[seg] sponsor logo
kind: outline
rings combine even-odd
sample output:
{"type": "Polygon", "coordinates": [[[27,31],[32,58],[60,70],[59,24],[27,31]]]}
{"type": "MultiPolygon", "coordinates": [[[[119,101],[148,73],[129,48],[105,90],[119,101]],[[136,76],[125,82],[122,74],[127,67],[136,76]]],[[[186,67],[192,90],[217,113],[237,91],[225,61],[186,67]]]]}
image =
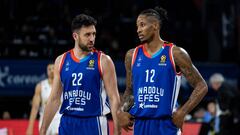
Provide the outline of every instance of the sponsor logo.
{"type": "Polygon", "coordinates": [[[142,61],[142,58],[139,56],[137,61],[140,62],[142,61]]]}
{"type": "Polygon", "coordinates": [[[21,74],[11,73],[11,69],[12,70],[14,69],[8,66],[1,67],[0,65],[0,88],[15,87],[17,86],[20,87],[32,85],[34,85],[41,80],[42,80],[47,76],[44,73],[39,75],[33,74],[21,74]]]}
{"type": "Polygon", "coordinates": [[[69,71],[70,62],[68,61],[66,61],[65,71],[69,71]]]}
{"type": "Polygon", "coordinates": [[[144,104],[146,103],[140,103],[139,106],[139,108],[143,109],[148,108],[158,108],[158,105],[151,104],[147,105],[144,104]]]}
{"type": "Polygon", "coordinates": [[[142,57],[140,55],[137,59],[137,61],[136,66],[139,67],[141,66],[142,57]]]}

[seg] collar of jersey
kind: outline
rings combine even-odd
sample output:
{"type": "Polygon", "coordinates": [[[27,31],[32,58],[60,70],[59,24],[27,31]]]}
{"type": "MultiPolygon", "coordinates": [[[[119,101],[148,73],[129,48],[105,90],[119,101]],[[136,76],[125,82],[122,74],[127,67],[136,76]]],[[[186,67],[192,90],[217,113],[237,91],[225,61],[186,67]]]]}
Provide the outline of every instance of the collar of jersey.
{"type": "Polygon", "coordinates": [[[143,49],[144,55],[148,57],[149,58],[154,58],[158,56],[158,55],[163,51],[164,47],[163,45],[156,53],[151,56],[147,51],[145,47],[143,45],[143,49]]]}
{"type": "Polygon", "coordinates": [[[92,53],[91,51],[88,55],[87,55],[80,59],[77,58],[74,54],[73,49],[69,52],[71,53],[71,57],[74,61],[78,63],[86,61],[90,56],[92,53]]]}

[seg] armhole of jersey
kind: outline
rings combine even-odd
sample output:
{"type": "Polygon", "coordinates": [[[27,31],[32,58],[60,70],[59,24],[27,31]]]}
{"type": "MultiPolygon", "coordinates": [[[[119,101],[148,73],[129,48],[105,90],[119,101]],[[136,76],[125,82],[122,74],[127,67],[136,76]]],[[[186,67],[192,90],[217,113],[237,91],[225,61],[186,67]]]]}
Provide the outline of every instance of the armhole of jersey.
{"type": "Polygon", "coordinates": [[[102,57],[102,52],[98,52],[98,68],[101,78],[103,77],[102,63],[101,61],[102,57]]]}
{"type": "Polygon", "coordinates": [[[64,63],[66,56],[67,52],[65,52],[62,57],[60,61],[59,68],[59,74],[61,74],[62,67],[64,63]]]}
{"type": "Polygon", "coordinates": [[[177,75],[179,75],[180,77],[181,73],[182,72],[177,72],[175,63],[173,55],[173,51],[172,53],[174,45],[172,43],[169,50],[169,52],[170,60],[176,74],[177,75]]]}
{"type": "Polygon", "coordinates": [[[138,48],[140,47],[136,47],[133,52],[132,58],[131,67],[134,65],[138,51],[138,48]]]}

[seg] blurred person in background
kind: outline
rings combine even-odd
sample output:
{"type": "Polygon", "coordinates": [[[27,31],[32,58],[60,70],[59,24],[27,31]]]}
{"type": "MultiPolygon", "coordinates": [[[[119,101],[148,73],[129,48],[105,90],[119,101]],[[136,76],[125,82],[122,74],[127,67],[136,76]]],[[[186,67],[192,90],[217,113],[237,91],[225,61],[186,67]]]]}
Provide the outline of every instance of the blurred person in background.
{"type": "Polygon", "coordinates": [[[207,112],[206,112],[204,117],[205,121],[209,123],[210,127],[209,133],[212,134],[217,134],[220,130],[219,123],[220,121],[218,116],[217,115],[217,106],[215,102],[213,101],[211,102],[209,102],[207,106],[207,112]]]}
{"type": "Polygon", "coordinates": [[[49,125],[60,104],[60,98],[62,94],[63,100],[60,111],[62,115],[59,130],[59,135],[109,135],[108,124],[106,116],[111,110],[114,126],[114,135],[120,135],[121,133],[118,123],[118,118],[117,116],[120,111],[120,99],[117,86],[115,67],[110,57],[100,51],[97,51],[94,47],[96,35],[96,28],[95,28],[97,21],[91,16],[84,14],[78,14],[72,21],[72,36],[75,42],[74,48],[64,53],[56,58],[55,63],[53,87],[50,97],[45,108],[43,122],[40,131],[40,135],[45,135],[49,125]],[[109,97],[110,104],[107,102],[109,97]]]}
{"type": "Polygon", "coordinates": [[[160,33],[163,22],[167,17],[166,12],[164,9],[156,7],[155,9],[147,9],[141,12],[138,17],[136,23],[138,36],[142,44],[134,49],[130,49],[126,54],[125,60],[126,74],[126,88],[123,99],[125,100],[123,104],[132,96],[134,97],[134,101],[133,105],[128,112],[124,112],[123,117],[126,119],[120,125],[126,130],[130,130],[134,119],[134,135],[174,135],[179,134],[183,124],[185,116],[196,107],[208,91],[206,83],[192,62],[190,57],[184,49],[161,39],[160,33]],[[181,107],[177,108],[177,99],[179,91],[181,78],[181,74],[183,74],[194,89],[190,97],[181,107]]]}
{"type": "Polygon", "coordinates": [[[238,121],[239,115],[238,108],[239,96],[239,92],[232,86],[226,82],[224,77],[222,74],[218,73],[214,73],[210,78],[209,81],[210,85],[210,89],[216,92],[216,98],[215,96],[216,104],[216,117],[219,117],[220,121],[219,131],[219,135],[226,135],[230,134],[233,135],[237,133],[233,131],[235,127],[235,126],[239,124],[239,119],[238,121]]]}
{"type": "MultiPolygon", "coordinates": [[[[34,124],[35,120],[37,117],[37,115],[38,111],[40,115],[39,124],[39,130],[42,123],[43,118],[43,114],[44,110],[52,89],[53,80],[54,76],[54,63],[49,63],[47,66],[47,74],[48,78],[44,80],[43,80],[36,85],[35,91],[32,102],[32,107],[30,116],[29,121],[28,127],[26,133],[26,135],[33,135],[34,124]],[[40,112],[39,110],[40,108],[40,112]]],[[[53,120],[50,125],[50,126],[47,131],[47,135],[54,135],[58,134],[58,129],[60,121],[61,115],[58,113],[56,113],[53,120]]]]}
{"type": "Polygon", "coordinates": [[[206,113],[206,109],[205,109],[202,107],[199,108],[197,108],[195,112],[194,112],[192,117],[192,121],[197,122],[204,122],[207,120],[204,118],[206,113]]]}
{"type": "Polygon", "coordinates": [[[207,105],[207,110],[204,111],[202,119],[202,124],[199,135],[216,135],[218,134],[220,129],[219,128],[219,117],[217,115],[217,107],[215,101],[210,101],[207,105]]]}
{"type": "Polygon", "coordinates": [[[9,111],[4,111],[2,115],[2,119],[7,120],[11,119],[11,115],[9,111]]]}

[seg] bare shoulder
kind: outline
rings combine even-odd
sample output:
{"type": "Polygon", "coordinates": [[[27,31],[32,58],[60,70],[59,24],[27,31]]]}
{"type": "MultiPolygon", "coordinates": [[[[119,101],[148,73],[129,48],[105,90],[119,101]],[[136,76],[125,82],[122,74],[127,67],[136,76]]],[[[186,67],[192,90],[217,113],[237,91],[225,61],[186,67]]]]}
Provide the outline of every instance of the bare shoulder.
{"type": "Polygon", "coordinates": [[[112,62],[112,60],[110,56],[106,54],[102,53],[101,59],[102,63],[102,64],[106,64],[110,62],[112,62]]]}
{"type": "Polygon", "coordinates": [[[180,47],[176,46],[174,46],[173,49],[173,55],[175,62],[178,66],[181,66],[183,64],[192,64],[191,59],[189,55],[186,50],[180,47]]]}
{"type": "Polygon", "coordinates": [[[204,83],[204,81],[201,75],[197,69],[193,64],[190,57],[186,51],[182,48],[178,47],[174,47],[173,50],[174,59],[176,64],[180,69],[181,71],[188,81],[193,87],[197,86],[197,85],[199,82],[204,83]]]}
{"type": "Polygon", "coordinates": [[[110,56],[103,53],[102,52],[101,58],[101,62],[100,63],[102,64],[100,64],[102,72],[103,77],[110,73],[111,74],[113,75],[113,72],[115,72],[115,67],[113,62],[110,56]]]}
{"type": "Polygon", "coordinates": [[[55,62],[54,66],[56,70],[61,70],[59,68],[61,63],[64,56],[64,54],[59,55],[55,60],[55,62]]]}
{"type": "Polygon", "coordinates": [[[125,57],[128,58],[132,58],[134,50],[134,48],[130,49],[127,51],[127,52],[125,57]]]}
{"type": "Polygon", "coordinates": [[[129,50],[128,50],[125,56],[125,65],[128,66],[126,65],[130,66],[132,61],[132,57],[134,52],[134,48],[133,48],[129,50]]]}
{"type": "Polygon", "coordinates": [[[127,54],[132,55],[135,48],[132,48],[128,50],[127,53],[127,54]]]}
{"type": "Polygon", "coordinates": [[[176,46],[174,46],[173,49],[173,55],[175,56],[188,57],[189,57],[189,56],[186,50],[180,47],[176,46]]]}
{"type": "Polygon", "coordinates": [[[35,88],[35,93],[40,93],[41,91],[41,85],[42,81],[38,82],[35,88]]]}
{"type": "Polygon", "coordinates": [[[64,55],[65,54],[62,54],[58,56],[55,60],[55,64],[59,64],[61,61],[64,55]]]}

